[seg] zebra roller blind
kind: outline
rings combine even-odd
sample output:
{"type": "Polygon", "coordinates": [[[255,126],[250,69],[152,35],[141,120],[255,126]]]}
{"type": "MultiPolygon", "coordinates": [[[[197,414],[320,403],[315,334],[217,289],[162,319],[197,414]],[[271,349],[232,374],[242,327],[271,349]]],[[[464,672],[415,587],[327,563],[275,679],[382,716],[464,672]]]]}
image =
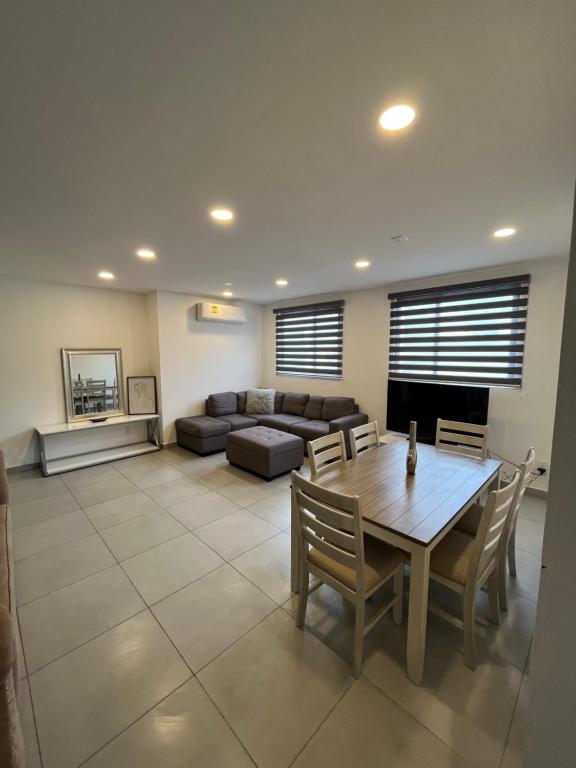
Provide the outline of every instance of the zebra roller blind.
{"type": "Polygon", "coordinates": [[[344,301],[335,301],[301,306],[274,309],[276,320],[276,373],[282,375],[295,375],[311,377],[342,378],[343,321],[344,301]]]}
{"type": "Polygon", "coordinates": [[[522,380],[530,275],[514,277],[398,293],[388,294],[391,302],[389,377],[396,379],[425,380],[452,383],[477,383],[478,385],[520,387],[522,380]]]}

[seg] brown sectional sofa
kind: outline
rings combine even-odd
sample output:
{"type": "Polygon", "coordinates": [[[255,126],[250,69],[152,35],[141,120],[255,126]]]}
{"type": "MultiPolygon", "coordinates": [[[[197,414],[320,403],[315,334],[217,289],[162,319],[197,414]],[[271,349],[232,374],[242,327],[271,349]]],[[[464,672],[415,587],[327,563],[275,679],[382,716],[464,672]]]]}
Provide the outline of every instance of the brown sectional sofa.
{"type": "Polygon", "coordinates": [[[184,417],[176,420],[177,441],[180,446],[190,449],[202,455],[224,450],[228,433],[256,426],[268,427],[299,436],[306,442],[328,434],[343,431],[348,446],[349,442],[349,429],[367,423],[369,416],[360,412],[354,398],[311,395],[302,393],[289,393],[275,392],[274,414],[246,414],[246,392],[225,392],[210,395],[206,401],[205,416],[184,417]]]}

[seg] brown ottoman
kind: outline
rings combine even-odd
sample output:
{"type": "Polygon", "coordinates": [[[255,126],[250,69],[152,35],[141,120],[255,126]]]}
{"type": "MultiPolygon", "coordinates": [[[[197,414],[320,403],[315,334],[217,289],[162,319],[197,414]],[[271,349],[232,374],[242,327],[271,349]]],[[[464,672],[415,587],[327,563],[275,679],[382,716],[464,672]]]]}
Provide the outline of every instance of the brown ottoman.
{"type": "Polygon", "coordinates": [[[224,450],[225,446],[226,436],[230,431],[230,423],[208,416],[194,416],[176,419],[175,425],[178,445],[203,455],[224,450]]]}
{"type": "Polygon", "coordinates": [[[226,456],[229,462],[234,465],[269,479],[301,467],[304,459],[304,441],[298,436],[267,427],[256,426],[239,431],[229,433],[226,437],[226,456]]]}

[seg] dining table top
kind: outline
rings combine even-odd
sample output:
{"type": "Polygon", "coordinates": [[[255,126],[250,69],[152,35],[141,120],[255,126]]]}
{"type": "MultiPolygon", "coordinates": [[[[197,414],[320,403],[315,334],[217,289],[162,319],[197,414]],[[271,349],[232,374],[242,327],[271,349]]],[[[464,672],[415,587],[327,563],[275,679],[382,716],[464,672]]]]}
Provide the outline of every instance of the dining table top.
{"type": "Polygon", "coordinates": [[[480,492],[489,486],[498,475],[502,462],[494,459],[476,459],[437,449],[433,445],[417,444],[418,459],[415,475],[409,475],[406,471],[407,442],[393,442],[363,453],[355,459],[326,468],[313,481],[338,493],[360,497],[362,519],[390,532],[427,547],[480,492]]]}

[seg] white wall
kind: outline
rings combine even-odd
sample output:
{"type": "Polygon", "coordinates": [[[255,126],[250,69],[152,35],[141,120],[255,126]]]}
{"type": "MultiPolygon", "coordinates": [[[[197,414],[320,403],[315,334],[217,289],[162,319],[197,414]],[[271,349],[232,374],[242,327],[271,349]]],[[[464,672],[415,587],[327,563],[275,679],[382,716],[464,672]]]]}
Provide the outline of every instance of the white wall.
{"type": "Polygon", "coordinates": [[[0,281],[0,445],[5,451],[8,468],[38,461],[33,430],[34,426],[66,421],[60,351],[62,347],[117,347],[122,349],[124,375],[145,375],[149,373],[148,346],[146,327],[145,297],[140,294],[104,289],[85,288],[2,277],[0,281]]]}
{"type": "MultiPolygon", "coordinates": [[[[388,370],[389,292],[470,280],[528,273],[532,275],[530,293],[527,338],[525,352],[524,380],[522,389],[491,388],[489,418],[491,428],[490,449],[515,462],[522,459],[529,445],[534,445],[540,461],[550,462],[552,436],[567,267],[567,259],[550,258],[483,270],[384,286],[375,289],[339,294],[345,301],[343,379],[339,381],[280,376],[275,375],[275,325],[272,310],[278,303],[265,307],[263,319],[263,384],[280,390],[301,391],[330,395],[354,395],[364,412],[384,426],[386,422],[387,381],[388,370]]],[[[304,303],[325,297],[316,297],[283,303],[287,305],[304,303]]]]}
{"type": "Polygon", "coordinates": [[[250,319],[244,324],[197,322],[195,304],[209,299],[184,294],[160,291],[156,295],[158,325],[163,427],[163,443],[175,442],[174,420],[179,417],[204,413],[204,399],[211,393],[231,390],[236,391],[259,385],[261,376],[261,307],[244,303],[250,319]]]}

